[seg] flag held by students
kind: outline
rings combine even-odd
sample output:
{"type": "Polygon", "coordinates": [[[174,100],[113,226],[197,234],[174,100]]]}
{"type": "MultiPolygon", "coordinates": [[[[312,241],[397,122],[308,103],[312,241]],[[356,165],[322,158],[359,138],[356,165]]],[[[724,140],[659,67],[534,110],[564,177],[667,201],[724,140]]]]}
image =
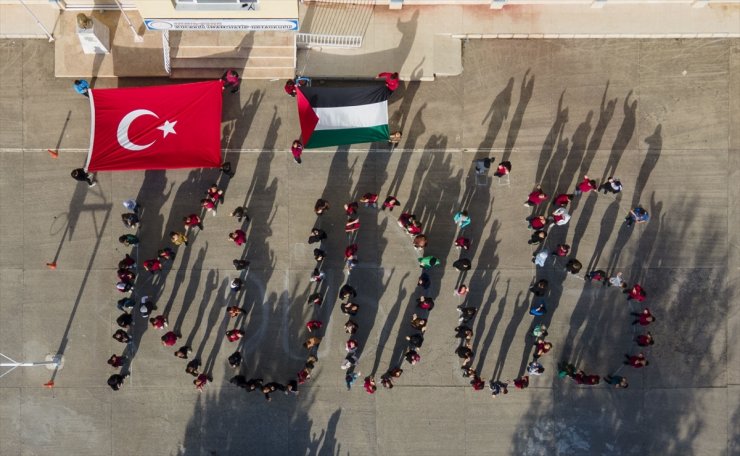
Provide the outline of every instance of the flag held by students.
{"type": "Polygon", "coordinates": [[[389,137],[387,99],[392,92],[382,83],[369,84],[371,85],[352,87],[298,87],[296,96],[303,144],[307,148],[314,148],[380,141],[387,141],[389,137]]]}
{"type": "Polygon", "coordinates": [[[221,152],[220,139],[222,100],[222,82],[218,80],[186,84],[129,88],[93,89],[89,90],[92,123],[90,148],[85,169],[89,171],[147,170],[183,168],[208,168],[221,166],[221,152]]]}

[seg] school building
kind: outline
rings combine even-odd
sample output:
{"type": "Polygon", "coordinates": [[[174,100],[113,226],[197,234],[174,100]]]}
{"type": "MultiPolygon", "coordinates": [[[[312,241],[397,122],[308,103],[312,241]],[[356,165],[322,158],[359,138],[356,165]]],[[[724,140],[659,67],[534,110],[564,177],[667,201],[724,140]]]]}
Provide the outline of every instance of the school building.
{"type": "Polygon", "coordinates": [[[236,68],[245,79],[287,79],[298,74],[339,77],[372,77],[374,73],[393,69],[405,80],[431,80],[438,76],[460,74],[463,41],[472,39],[645,38],[687,39],[740,37],[740,0],[327,0],[317,1],[277,0],[0,0],[0,38],[48,38],[55,46],[55,74],[59,77],[123,77],[148,76],[187,79],[215,78],[226,68],[236,68]]]}

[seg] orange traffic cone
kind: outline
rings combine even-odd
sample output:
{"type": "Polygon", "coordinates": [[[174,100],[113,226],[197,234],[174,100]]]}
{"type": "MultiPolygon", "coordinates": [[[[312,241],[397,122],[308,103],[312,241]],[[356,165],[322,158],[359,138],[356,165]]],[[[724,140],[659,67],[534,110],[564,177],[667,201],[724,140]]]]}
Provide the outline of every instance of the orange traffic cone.
{"type": "Polygon", "coordinates": [[[58,152],[50,149],[47,149],[49,154],[51,155],[51,158],[56,159],[57,159],[59,155],[58,152]]]}
{"type": "Polygon", "coordinates": [[[54,262],[48,263],[46,263],[46,265],[49,269],[53,270],[57,269],[57,265],[55,261],[54,262]]]}
{"type": "Polygon", "coordinates": [[[51,380],[49,381],[43,385],[45,387],[50,389],[54,387],[54,382],[55,381],[51,380]]]}

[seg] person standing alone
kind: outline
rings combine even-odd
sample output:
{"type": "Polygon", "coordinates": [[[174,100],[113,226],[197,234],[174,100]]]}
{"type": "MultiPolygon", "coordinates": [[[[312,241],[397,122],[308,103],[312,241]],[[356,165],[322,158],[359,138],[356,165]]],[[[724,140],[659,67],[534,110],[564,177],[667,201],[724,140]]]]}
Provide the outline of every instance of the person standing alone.
{"type": "Polygon", "coordinates": [[[87,81],[83,79],[81,80],[75,80],[74,83],[74,88],[77,93],[89,98],[89,89],[90,87],[88,81],[87,81]]]}
{"type": "Polygon", "coordinates": [[[304,146],[303,145],[300,140],[294,140],[291,147],[291,152],[293,156],[294,161],[298,164],[302,163],[301,157],[304,146]]]}
{"type": "Polygon", "coordinates": [[[97,184],[94,178],[94,174],[86,172],[83,168],[74,169],[71,173],[71,177],[78,181],[87,183],[89,187],[93,187],[97,184]]]}

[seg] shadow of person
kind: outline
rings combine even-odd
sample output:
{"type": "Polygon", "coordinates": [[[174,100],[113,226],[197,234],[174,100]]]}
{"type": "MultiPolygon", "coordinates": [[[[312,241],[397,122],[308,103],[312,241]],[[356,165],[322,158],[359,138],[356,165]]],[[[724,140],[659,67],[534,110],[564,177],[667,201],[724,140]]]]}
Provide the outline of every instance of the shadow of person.
{"type": "Polygon", "coordinates": [[[546,170],[550,167],[551,161],[556,150],[565,125],[568,121],[568,107],[563,108],[565,90],[561,93],[556,110],[556,118],[547,135],[544,141],[540,152],[535,180],[538,183],[542,182],[546,174],[546,170]]]}
{"type": "Polygon", "coordinates": [[[579,171],[578,175],[584,175],[588,173],[590,165],[600,147],[606,129],[614,114],[617,98],[607,101],[606,102],[609,84],[608,80],[601,100],[599,111],[599,116],[590,139],[586,148],[586,152],[579,171]]]}
{"type": "Polygon", "coordinates": [[[479,149],[488,150],[492,148],[496,138],[508,114],[510,108],[514,82],[514,78],[512,76],[505,87],[495,97],[489,110],[486,114],[481,122],[482,126],[489,120],[488,129],[484,138],[479,145],[479,149]]]}
{"type": "Polygon", "coordinates": [[[509,125],[509,130],[503,154],[500,161],[509,161],[512,150],[514,148],[527,106],[533,94],[535,77],[527,78],[531,69],[527,69],[522,79],[520,90],[520,94],[518,103],[509,125]]]}
{"type": "Polygon", "coordinates": [[[637,100],[631,103],[628,102],[632,92],[631,90],[625,98],[623,106],[624,118],[615,138],[605,170],[602,177],[602,181],[611,176],[616,170],[622,155],[631,141],[633,136],[636,124],[636,118],[637,100]]]}
{"type": "Polygon", "coordinates": [[[642,194],[650,176],[657,163],[662,151],[662,124],[658,124],[653,133],[643,141],[649,146],[642,166],[635,181],[635,187],[631,208],[633,208],[639,204],[642,194]]]}

